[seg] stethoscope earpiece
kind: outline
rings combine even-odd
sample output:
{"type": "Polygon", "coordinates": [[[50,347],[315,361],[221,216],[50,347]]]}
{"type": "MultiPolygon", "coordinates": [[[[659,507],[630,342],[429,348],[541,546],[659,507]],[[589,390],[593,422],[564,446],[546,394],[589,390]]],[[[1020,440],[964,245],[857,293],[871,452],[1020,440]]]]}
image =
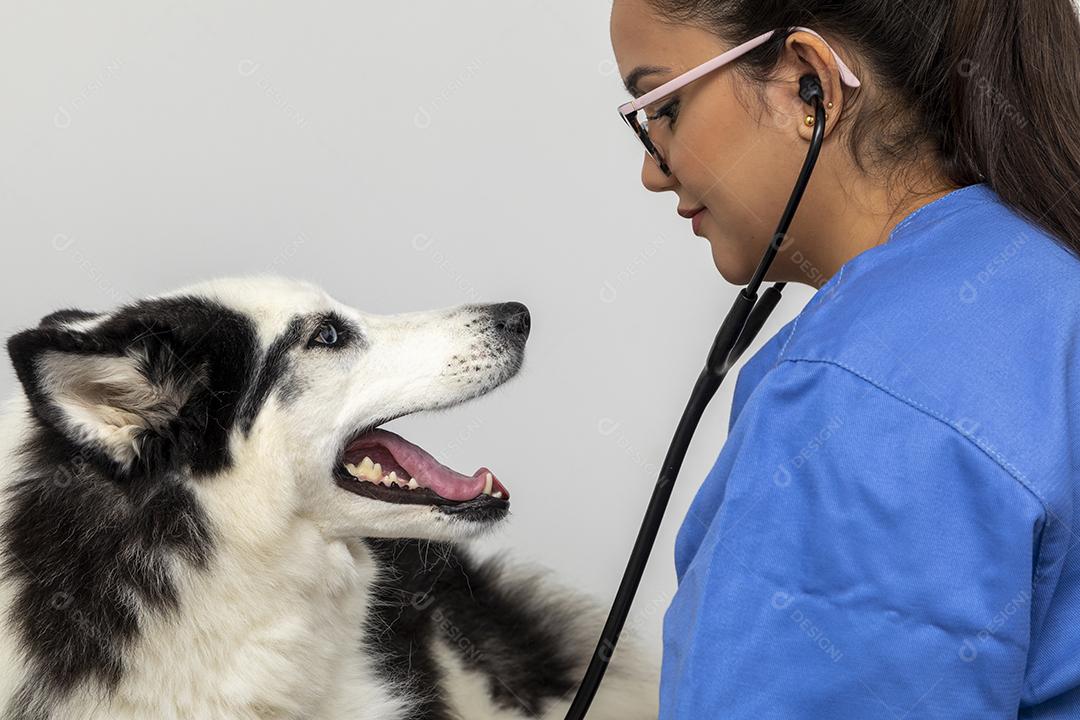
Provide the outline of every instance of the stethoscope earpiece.
{"type": "MultiPolygon", "coordinates": [[[[823,103],[825,99],[823,90],[818,76],[811,74],[800,77],[800,96],[805,103],[817,109],[817,104],[823,103]]],[[[805,125],[812,128],[816,123],[815,115],[808,114],[805,118],[805,125]]],[[[829,110],[833,107],[833,103],[829,102],[826,106],[829,110]]],[[[828,120],[828,114],[826,111],[824,119],[828,120]]]]}
{"type": "Polygon", "coordinates": [[[815,97],[824,103],[824,93],[818,76],[811,74],[800,77],[800,95],[804,102],[812,106],[814,105],[813,100],[815,97]]]}

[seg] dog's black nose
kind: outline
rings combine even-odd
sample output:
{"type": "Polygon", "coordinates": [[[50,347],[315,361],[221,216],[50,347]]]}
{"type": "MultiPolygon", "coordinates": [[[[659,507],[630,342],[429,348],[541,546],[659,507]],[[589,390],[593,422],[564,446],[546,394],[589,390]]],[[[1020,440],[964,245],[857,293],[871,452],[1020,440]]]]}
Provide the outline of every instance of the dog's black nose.
{"type": "Polygon", "coordinates": [[[531,326],[531,317],[528,309],[524,304],[517,302],[507,302],[492,306],[492,312],[493,322],[497,330],[519,336],[523,340],[528,337],[531,326]]]}

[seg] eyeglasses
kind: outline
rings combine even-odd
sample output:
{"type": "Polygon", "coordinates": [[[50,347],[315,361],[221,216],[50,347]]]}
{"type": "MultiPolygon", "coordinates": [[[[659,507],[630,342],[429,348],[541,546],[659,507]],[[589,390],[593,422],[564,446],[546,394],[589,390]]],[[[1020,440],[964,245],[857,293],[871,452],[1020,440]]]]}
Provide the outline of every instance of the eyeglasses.
{"type": "MultiPolygon", "coordinates": [[[[671,94],[708,73],[730,63],[769,40],[776,34],[788,29],[770,31],[739,45],[659,86],[655,89],[619,106],[619,113],[644,146],[646,151],[658,164],[665,175],[671,176],[670,169],[649,133],[649,120],[663,116],[663,109],[650,116],[647,109],[671,94]]],[[[830,46],[833,57],[837,62],[842,82],[851,87],[859,87],[861,83],[854,74],[830,46]]],[[[801,30],[814,35],[825,42],[821,35],[806,27],[796,27],[792,30],[801,30]]]]}

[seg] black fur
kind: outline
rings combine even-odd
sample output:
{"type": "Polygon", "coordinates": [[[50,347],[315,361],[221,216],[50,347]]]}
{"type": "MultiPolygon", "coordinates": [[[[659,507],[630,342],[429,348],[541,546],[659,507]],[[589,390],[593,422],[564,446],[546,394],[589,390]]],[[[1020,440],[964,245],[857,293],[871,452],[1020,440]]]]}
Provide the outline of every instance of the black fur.
{"type": "Polygon", "coordinates": [[[89,332],[78,332],[53,323],[19,333],[8,340],[8,352],[36,417],[44,427],[62,429],[59,412],[41,384],[36,363],[44,352],[53,351],[76,355],[99,355],[118,356],[133,352],[146,359],[141,369],[151,383],[162,385],[168,381],[193,384],[194,395],[170,423],[140,437],[140,466],[127,471],[106,458],[98,447],[84,446],[76,448],[82,455],[104,465],[111,474],[148,475],[183,460],[190,463],[195,475],[210,474],[228,467],[227,436],[236,419],[237,408],[249,379],[257,348],[256,331],[248,319],[204,298],[184,297],[173,299],[145,301],[123,308],[89,332]]]}
{"type": "Polygon", "coordinates": [[[64,309],[52,313],[46,316],[40,321],[39,325],[44,326],[57,325],[91,319],[98,317],[98,313],[89,312],[76,309],[64,309]]]}
{"type": "Polygon", "coordinates": [[[260,410],[287,373],[290,366],[289,352],[306,340],[304,334],[309,324],[304,318],[299,316],[292,319],[287,328],[270,346],[267,351],[240,413],[240,427],[246,433],[250,431],[253,423],[260,410]]]}
{"type": "Polygon", "coordinates": [[[177,596],[168,569],[169,558],[179,556],[195,567],[204,567],[212,551],[212,527],[184,480],[211,474],[229,467],[228,438],[249,384],[257,350],[255,329],[246,318],[209,301],[187,297],[143,302],[123,308],[87,333],[62,327],[79,314],[51,315],[36,329],[17,334],[8,343],[9,353],[29,400],[34,429],[19,458],[22,470],[8,491],[8,513],[0,532],[4,574],[19,589],[8,618],[18,632],[30,660],[30,675],[4,718],[30,720],[48,712],[50,703],[86,680],[95,679],[111,690],[123,675],[122,650],[139,632],[139,617],[124,593],[138,597],[142,606],[165,613],[176,606],[177,596]],[[56,407],[38,377],[37,359],[46,351],[117,356],[130,352],[143,359],[140,370],[150,383],[191,387],[187,400],[164,425],[147,430],[139,439],[140,457],[131,467],[122,467],[98,448],[68,438],[56,407]]]}
{"type": "MultiPolygon", "coordinates": [[[[438,633],[455,649],[466,666],[487,676],[490,694],[499,705],[531,717],[539,717],[546,703],[569,693],[580,679],[575,673],[576,661],[563,640],[542,630],[546,619],[533,615],[521,594],[529,588],[507,588],[494,564],[478,563],[452,544],[413,540],[366,540],[381,567],[366,631],[370,644],[388,659],[381,665],[394,680],[407,675],[420,689],[439,688],[440,681],[430,645],[438,633]]],[[[445,703],[438,696],[417,702],[409,720],[450,720],[445,703]]]]}

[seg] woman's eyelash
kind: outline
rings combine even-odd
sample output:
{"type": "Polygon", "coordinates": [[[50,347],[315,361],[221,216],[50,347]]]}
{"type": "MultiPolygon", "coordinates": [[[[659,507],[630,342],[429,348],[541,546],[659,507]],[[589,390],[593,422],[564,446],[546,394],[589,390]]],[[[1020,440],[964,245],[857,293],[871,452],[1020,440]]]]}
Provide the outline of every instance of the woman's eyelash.
{"type": "Polygon", "coordinates": [[[657,120],[662,117],[666,117],[669,118],[669,122],[674,123],[678,113],[678,99],[669,102],[663,106],[653,115],[646,117],[650,120],[657,120]]]}

